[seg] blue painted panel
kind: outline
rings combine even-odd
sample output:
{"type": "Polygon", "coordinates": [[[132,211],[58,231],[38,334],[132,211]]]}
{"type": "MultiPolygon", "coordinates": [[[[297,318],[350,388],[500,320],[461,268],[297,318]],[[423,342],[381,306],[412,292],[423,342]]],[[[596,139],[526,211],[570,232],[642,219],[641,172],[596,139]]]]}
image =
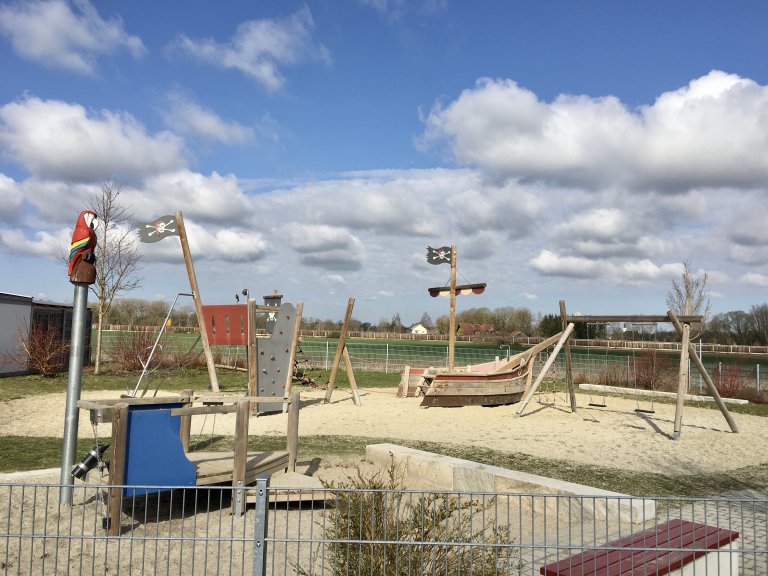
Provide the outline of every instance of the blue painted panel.
{"type": "MultiPolygon", "coordinates": [[[[194,486],[196,479],[196,468],[185,456],[179,435],[181,418],[170,414],[171,409],[181,407],[180,404],[146,405],[129,406],[125,469],[125,485],[177,486],[194,486]]],[[[137,489],[125,489],[124,496],[131,496],[162,491],[162,488],[141,488],[137,489]]]]}

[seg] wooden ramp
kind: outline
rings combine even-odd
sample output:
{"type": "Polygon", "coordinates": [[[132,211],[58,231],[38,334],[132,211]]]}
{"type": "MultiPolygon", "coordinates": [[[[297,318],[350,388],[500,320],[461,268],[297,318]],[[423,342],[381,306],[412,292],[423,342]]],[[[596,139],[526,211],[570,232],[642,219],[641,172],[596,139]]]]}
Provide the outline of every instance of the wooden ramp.
{"type": "MultiPolygon", "coordinates": [[[[187,458],[196,467],[196,485],[201,486],[228,483],[232,483],[235,457],[234,451],[228,452],[187,452],[187,458]]],[[[258,475],[287,469],[289,465],[289,453],[285,451],[268,451],[266,452],[248,452],[246,459],[244,484],[248,485],[254,483],[258,475]]]]}

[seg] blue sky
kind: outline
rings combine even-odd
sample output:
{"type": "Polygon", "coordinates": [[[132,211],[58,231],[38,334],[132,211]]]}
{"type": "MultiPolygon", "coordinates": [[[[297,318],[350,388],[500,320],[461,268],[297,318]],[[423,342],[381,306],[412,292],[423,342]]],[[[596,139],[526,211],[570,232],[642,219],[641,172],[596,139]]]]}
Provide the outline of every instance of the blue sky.
{"type": "MultiPolygon", "coordinates": [[[[341,319],[349,296],[356,297],[355,317],[375,323],[399,313],[405,324],[447,313],[447,300],[429,298],[426,288],[447,283],[449,268],[425,263],[425,246],[458,245],[459,281],[488,283],[485,295],[460,297],[458,308],[524,306],[547,314],[564,298],[571,311],[589,314],[663,313],[665,295],[686,260],[709,275],[713,313],[742,309],[768,301],[768,60],[768,3],[741,1],[528,1],[386,0],[113,2],[0,0],[0,269],[4,272],[0,290],[61,302],[71,301],[73,290],[60,259],[86,198],[112,177],[125,185],[120,198],[139,222],[177,211],[184,213],[203,303],[230,303],[243,287],[260,296],[278,288],[290,302],[304,301],[306,317],[341,319]]],[[[143,246],[142,288],[125,296],[170,300],[189,286],[176,238],[143,246]]]]}

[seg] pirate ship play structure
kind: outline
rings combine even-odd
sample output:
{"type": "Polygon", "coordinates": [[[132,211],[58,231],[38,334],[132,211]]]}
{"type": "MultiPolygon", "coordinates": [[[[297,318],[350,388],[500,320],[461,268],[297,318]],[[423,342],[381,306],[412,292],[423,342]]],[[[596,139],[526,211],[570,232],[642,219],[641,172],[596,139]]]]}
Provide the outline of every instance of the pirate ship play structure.
{"type": "MultiPolygon", "coordinates": [[[[425,393],[421,407],[478,405],[489,406],[509,404],[519,402],[527,390],[538,387],[540,379],[532,387],[533,367],[539,353],[557,343],[556,351],[549,358],[553,361],[561,346],[571,333],[573,325],[569,325],[566,330],[523,352],[502,361],[498,359],[490,362],[445,370],[432,368],[421,370],[409,370],[408,378],[418,379],[414,390],[425,393]]],[[[552,362],[548,362],[548,367],[539,371],[539,378],[543,378],[552,362]]]]}
{"type": "Polygon", "coordinates": [[[497,359],[491,362],[460,367],[454,366],[455,350],[455,297],[459,294],[481,294],[487,285],[483,283],[456,286],[456,246],[438,248],[427,247],[427,261],[432,264],[451,263],[450,286],[429,288],[430,296],[450,295],[449,340],[448,367],[419,369],[405,368],[398,395],[403,396],[424,395],[422,407],[475,405],[492,406],[519,402],[526,391],[537,387],[572,330],[572,325],[564,326],[562,332],[525,351],[503,360],[497,359]],[[536,382],[532,382],[534,362],[540,352],[556,344],[557,345],[549,360],[546,369],[542,369],[536,382]]]}

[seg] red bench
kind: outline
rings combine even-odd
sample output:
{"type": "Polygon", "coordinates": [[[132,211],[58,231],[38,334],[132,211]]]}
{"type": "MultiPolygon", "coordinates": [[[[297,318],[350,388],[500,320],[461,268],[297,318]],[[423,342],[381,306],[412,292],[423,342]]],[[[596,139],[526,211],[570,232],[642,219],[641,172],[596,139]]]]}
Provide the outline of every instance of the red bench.
{"type": "Polygon", "coordinates": [[[709,574],[717,576],[736,575],[738,571],[737,532],[703,524],[676,519],[607,544],[541,567],[539,572],[544,576],[662,576],[678,571],[685,573],[690,568],[700,574],[709,574]],[[724,548],[720,555],[715,552],[724,548]]]}

